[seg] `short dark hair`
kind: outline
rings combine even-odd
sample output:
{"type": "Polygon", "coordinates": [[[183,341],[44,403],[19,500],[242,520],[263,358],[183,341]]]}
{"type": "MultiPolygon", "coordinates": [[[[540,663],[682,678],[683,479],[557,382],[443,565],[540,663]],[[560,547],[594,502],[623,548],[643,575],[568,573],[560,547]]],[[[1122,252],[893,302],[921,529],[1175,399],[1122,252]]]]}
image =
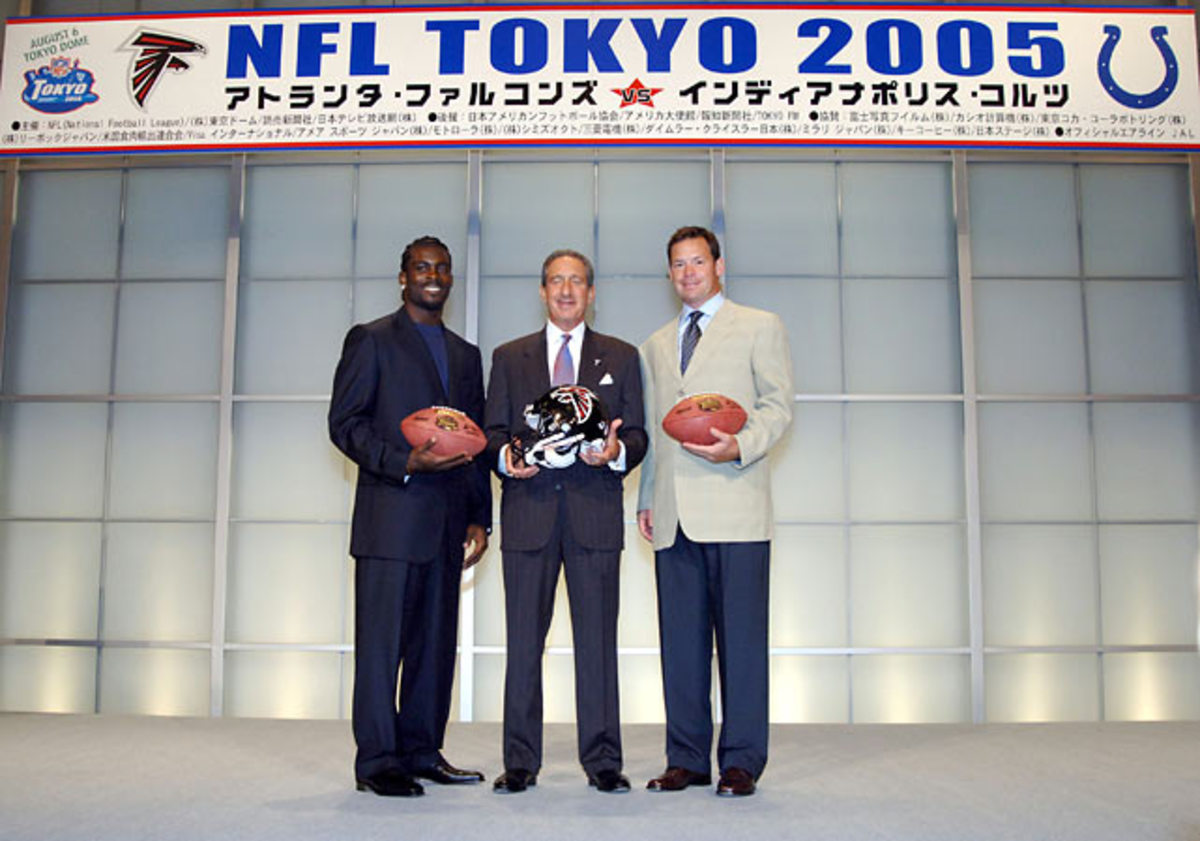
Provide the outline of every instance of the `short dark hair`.
{"type": "Polygon", "coordinates": [[[587,278],[587,283],[588,287],[594,287],[594,268],[589,258],[577,251],[570,249],[559,249],[550,253],[545,259],[542,266],[541,279],[541,285],[545,287],[547,280],[547,274],[550,264],[556,260],[563,257],[569,257],[578,260],[585,266],[587,278]]]}
{"type": "Polygon", "coordinates": [[[721,257],[721,249],[719,241],[714,233],[708,229],[700,226],[685,226],[676,230],[671,236],[668,242],[666,251],[669,263],[671,256],[671,250],[675,244],[686,240],[699,238],[706,240],[712,257],[715,261],[721,257]]]}
{"type": "Polygon", "coordinates": [[[439,238],[429,235],[417,238],[407,245],[403,251],[400,264],[400,273],[406,272],[410,262],[412,250],[417,247],[432,246],[442,249],[447,255],[452,266],[452,256],[449,248],[439,238]]]}

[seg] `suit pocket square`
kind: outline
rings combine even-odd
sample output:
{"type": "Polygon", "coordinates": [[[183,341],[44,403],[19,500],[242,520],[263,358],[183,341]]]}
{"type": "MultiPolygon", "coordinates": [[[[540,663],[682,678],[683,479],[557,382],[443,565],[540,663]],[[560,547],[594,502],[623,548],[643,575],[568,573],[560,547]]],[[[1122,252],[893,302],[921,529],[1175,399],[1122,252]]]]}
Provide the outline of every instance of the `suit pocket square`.
{"type": "Polygon", "coordinates": [[[601,386],[613,384],[614,381],[610,373],[605,373],[599,382],[601,386]]]}

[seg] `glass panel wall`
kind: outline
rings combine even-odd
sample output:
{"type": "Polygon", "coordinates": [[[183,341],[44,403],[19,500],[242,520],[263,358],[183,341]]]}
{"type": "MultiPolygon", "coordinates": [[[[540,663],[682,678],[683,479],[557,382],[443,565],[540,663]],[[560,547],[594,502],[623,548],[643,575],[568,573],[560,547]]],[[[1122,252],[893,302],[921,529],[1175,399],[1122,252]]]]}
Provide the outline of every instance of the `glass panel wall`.
{"type": "Polygon", "coordinates": [[[207,164],[49,169],[21,173],[9,290],[0,427],[4,438],[0,506],[2,611],[3,663],[4,709],[202,714],[209,710],[217,477],[218,410],[229,182],[228,164],[207,164]]]}
{"type": "MultiPolygon", "coordinates": [[[[1008,721],[1198,718],[1195,585],[1200,474],[1196,433],[1198,314],[1187,165],[1170,155],[1126,162],[915,153],[873,154],[629,150],[620,154],[567,151],[274,156],[21,163],[0,392],[0,710],[338,718],[349,715],[353,561],[346,556],[355,470],[328,442],[325,419],[333,370],[348,326],[390,314],[399,303],[396,275],[402,245],[426,233],[445,240],[456,262],[448,325],[479,340],[486,369],[497,345],[542,327],[537,276],[546,253],[567,246],[592,256],[598,273],[593,326],[637,344],[678,312],[666,272],[665,239],[680,224],[709,224],[723,238],[730,298],[779,313],[790,333],[796,384],[795,424],[772,456],[776,523],[772,570],[772,719],[779,722],[937,722],[1008,721]],[[972,292],[971,318],[960,314],[962,289],[972,292]],[[976,609],[968,592],[974,575],[983,583],[976,609]]],[[[619,638],[625,721],[663,721],[652,554],[633,524],[637,472],[628,479],[619,638]]],[[[465,586],[456,717],[498,720],[505,662],[499,534],[465,586]]],[[[570,720],[574,714],[570,623],[561,586],[546,659],[547,720],[570,720]]]]}
{"type": "Polygon", "coordinates": [[[1006,721],[1134,719],[1191,715],[1196,706],[1193,659],[1170,652],[1196,644],[1196,527],[1200,470],[1196,449],[1196,290],[1187,168],[1176,164],[1041,164],[980,163],[970,170],[972,256],[980,397],[980,484],[988,719],[1006,721]],[[1127,654],[1128,645],[1160,647],[1160,651],[1127,654]],[[1130,688],[1134,673],[1145,679],[1143,690],[1130,688]]]}

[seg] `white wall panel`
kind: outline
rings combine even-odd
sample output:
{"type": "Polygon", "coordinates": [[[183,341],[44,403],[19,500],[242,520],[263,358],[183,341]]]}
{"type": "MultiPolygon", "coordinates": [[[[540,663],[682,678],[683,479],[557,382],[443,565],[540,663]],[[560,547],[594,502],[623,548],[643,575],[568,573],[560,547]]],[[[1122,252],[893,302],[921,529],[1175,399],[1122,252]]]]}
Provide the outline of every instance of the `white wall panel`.
{"type": "Polygon", "coordinates": [[[501,551],[500,547],[502,538],[501,531],[497,525],[489,539],[489,548],[481,560],[474,568],[474,577],[472,586],[474,593],[474,613],[475,633],[474,640],[477,645],[503,646],[506,639],[501,551]]]}
{"type": "Polygon", "coordinates": [[[994,722],[1096,721],[1099,717],[1098,658],[1096,654],[1055,654],[1028,653],[1020,654],[988,655],[985,674],[987,721],[994,722]]]}
{"type": "Polygon", "coordinates": [[[860,647],[945,647],[964,646],[968,642],[967,575],[964,536],[959,526],[856,526],[849,531],[850,577],[851,644],[860,647]]]}
{"type": "Polygon", "coordinates": [[[1098,393],[1170,394],[1196,392],[1196,337],[1198,332],[1195,303],[1196,292],[1195,281],[1143,281],[1090,282],[1086,284],[1088,320],[1088,350],[1091,364],[1092,391],[1098,393]]]}
{"type": "Polygon", "coordinates": [[[231,642],[248,643],[333,644],[343,642],[344,623],[342,594],[345,583],[345,527],[340,525],[240,523],[235,526],[231,535],[228,577],[227,637],[231,642]]]}
{"type": "Polygon", "coordinates": [[[134,170],[129,171],[122,258],[122,277],[158,280],[181,278],[190,279],[219,279],[224,277],[226,259],[229,174],[226,168],[171,168],[134,170]]]}
{"type": "Polygon", "coordinates": [[[206,716],[209,710],[209,682],[210,652],[201,650],[135,649],[106,648],[102,654],[100,689],[100,712],[106,714],[180,716],[206,716]]]}
{"type": "Polygon", "coordinates": [[[143,519],[176,518],[213,518],[215,510],[217,466],[213,457],[217,443],[217,407],[211,403],[122,403],[113,406],[111,458],[109,482],[109,515],[116,518],[143,519]]]}
{"type": "Polygon", "coordinates": [[[301,403],[241,403],[234,407],[234,459],[232,489],[232,512],[236,519],[324,520],[345,521],[355,474],[352,463],[333,446],[328,437],[326,404],[301,403]]]}
{"type": "MultiPolygon", "coordinates": [[[[594,202],[594,169],[592,163],[488,163],[483,168],[483,225],[481,235],[481,267],[484,278],[495,275],[517,276],[531,279],[534,291],[539,281],[542,262],[549,253],[560,248],[573,248],[592,257],[594,202]]],[[[481,305],[480,312],[491,312],[481,305]]]]}
{"type": "Polygon", "coordinates": [[[364,164],[359,167],[357,221],[354,247],[356,276],[396,279],[404,246],[419,237],[430,235],[440,239],[450,248],[456,280],[466,276],[466,219],[467,175],[465,163],[424,163],[417,165],[364,164]]]}
{"type": "Polygon", "coordinates": [[[842,647],[848,645],[847,547],[845,529],[840,526],[777,526],[772,546],[770,592],[770,644],[775,647],[842,647]]]}
{"type": "MultiPolygon", "coordinates": [[[[636,525],[630,523],[625,526],[625,547],[621,560],[620,585],[620,610],[618,618],[618,646],[656,648],[659,644],[658,627],[658,607],[653,549],[650,544],[641,537],[636,525]]],[[[632,520],[636,515],[632,509],[626,508],[626,520],[632,520]]]]}
{"type": "Polygon", "coordinates": [[[1187,168],[1175,165],[1152,166],[1131,165],[1085,165],[1080,168],[1084,272],[1087,276],[1120,278],[1181,277],[1188,271],[1189,223],[1187,168]]]}
{"type": "Polygon", "coordinates": [[[948,281],[888,279],[884,280],[851,280],[844,283],[844,328],[846,387],[849,392],[884,393],[955,393],[961,390],[956,287],[948,281]]]}
{"type": "Polygon", "coordinates": [[[1116,721],[1200,720],[1200,660],[1195,653],[1143,653],[1106,654],[1103,659],[1106,719],[1116,721]]]}
{"type": "Polygon", "coordinates": [[[727,260],[731,273],[753,275],[836,275],[838,270],[837,202],[836,165],[830,163],[758,162],[731,162],[726,165],[727,260]]]}
{"type": "Polygon", "coordinates": [[[92,639],[96,636],[100,585],[101,549],[101,525],[94,523],[0,522],[0,637],[32,639],[92,639]]]}
{"type": "Polygon", "coordinates": [[[101,404],[38,403],[0,403],[0,433],[5,443],[0,455],[0,515],[19,517],[99,517],[103,510],[104,475],[108,406],[101,404]]]}
{"type": "Polygon", "coordinates": [[[352,303],[352,284],[348,281],[260,281],[243,284],[240,295],[235,389],[242,394],[329,394],[345,335],[351,325],[352,303]]]}
{"type": "Polygon", "coordinates": [[[1093,502],[1087,406],[1082,404],[989,404],[980,407],[979,418],[980,479],[982,512],[985,520],[1077,521],[1090,519],[1093,514],[1093,502]]]}
{"type": "Polygon", "coordinates": [[[339,654],[322,652],[245,650],[228,652],[225,656],[224,699],[224,715],[236,717],[300,719],[330,719],[339,717],[341,692],[341,658],[339,654]]]}
{"type": "Polygon", "coordinates": [[[351,276],[352,256],[353,168],[348,165],[336,166],[256,166],[248,168],[247,177],[241,273],[245,279],[346,278],[351,276]]]}
{"type": "Polygon", "coordinates": [[[1066,164],[976,164],[969,167],[972,268],[976,278],[1022,278],[1079,277],[1078,219],[1076,205],[1074,167],[1066,164]]]}
{"type": "Polygon", "coordinates": [[[1101,591],[1103,642],[1109,645],[1191,645],[1197,641],[1197,599],[1200,595],[1197,579],[1197,531],[1194,525],[1102,525],[1099,530],[1099,547],[1101,563],[1101,591]]]}
{"type": "Polygon", "coordinates": [[[846,407],[848,423],[847,447],[849,452],[850,518],[856,521],[905,521],[955,520],[963,516],[962,411],[958,404],[854,404],[846,407]]]}
{"type": "Polygon", "coordinates": [[[810,723],[839,724],[848,722],[850,711],[849,667],[848,658],[839,656],[803,656],[787,655],[773,657],[771,663],[770,688],[770,721],[777,723],[810,723]]]}
{"type": "MultiPolygon", "coordinates": [[[[637,347],[659,328],[679,316],[679,304],[671,285],[665,276],[665,256],[662,262],[662,274],[648,277],[598,277],[596,283],[596,295],[589,324],[596,330],[616,337],[637,347]]],[[[523,297],[526,293],[522,288],[519,292],[523,297]]]]}
{"type": "Polygon", "coordinates": [[[842,165],[842,270],[845,276],[923,277],[950,277],[954,270],[954,233],[951,209],[950,168],[941,163],[848,163],[842,165]]]}
{"type": "Polygon", "coordinates": [[[792,359],[794,387],[798,393],[840,393],[843,389],[843,333],[840,283],[835,279],[816,278],[756,277],[738,275],[738,269],[732,269],[728,285],[730,297],[737,302],[773,312],[781,318],[788,336],[792,359]]]}
{"type": "Polygon", "coordinates": [[[978,387],[982,393],[1039,394],[1084,394],[1087,390],[1087,367],[1081,285],[1078,281],[1006,281],[978,281],[974,286],[978,387]]]}
{"type": "Polygon", "coordinates": [[[5,392],[35,394],[104,394],[109,392],[116,287],[109,284],[16,284],[12,290],[10,323],[12,327],[5,360],[5,392]]]}
{"type": "Polygon", "coordinates": [[[92,713],[95,709],[96,650],[91,648],[26,646],[0,646],[0,710],[15,712],[61,713],[92,713]]]}
{"type": "Polygon", "coordinates": [[[169,283],[126,283],[120,290],[118,303],[116,363],[114,392],[124,394],[214,394],[218,391],[225,290],[220,282],[192,282],[174,281],[169,283]]]}
{"type": "Polygon", "coordinates": [[[474,683],[472,701],[474,720],[498,722],[503,721],[503,703],[505,658],[503,654],[489,654],[475,654],[474,663],[474,683]]]}
{"type": "Polygon", "coordinates": [[[121,208],[121,173],[117,171],[65,171],[28,173],[22,174],[18,213],[19,222],[14,231],[15,258],[14,278],[24,280],[97,280],[114,279],[117,273],[119,224],[121,208]]]}
{"type": "Polygon", "coordinates": [[[772,498],[776,521],[782,523],[843,521],[846,515],[845,484],[844,407],[836,404],[812,404],[798,403],[793,406],[793,422],[790,429],[771,452],[772,498]]]}
{"type": "Polygon", "coordinates": [[[984,640],[986,644],[1006,646],[1093,645],[1097,644],[1096,563],[1096,542],[1092,526],[1022,526],[992,525],[983,529],[984,640]]]}
{"type": "MultiPolygon", "coordinates": [[[[673,231],[686,224],[709,225],[711,217],[711,192],[708,162],[685,163],[681,162],[602,162],[597,165],[599,225],[596,259],[597,270],[605,276],[649,275],[656,278],[665,276],[667,263],[666,244],[673,231]]],[[[590,250],[590,236],[583,246],[566,243],[561,247],[571,247],[586,253],[590,250]]]]}
{"type": "Polygon", "coordinates": [[[967,657],[951,655],[872,655],[851,657],[852,692],[852,720],[856,723],[954,723],[970,721],[970,693],[969,662],[967,657]]]}
{"type": "Polygon", "coordinates": [[[1197,449],[1197,409],[1191,404],[1111,404],[1094,406],[1098,506],[1101,520],[1195,520],[1200,512],[1200,466],[1197,449]]]}
{"type": "Polygon", "coordinates": [[[539,297],[541,257],[537,262],[531,265],[524,276],[516,278],[484,278],[480,297],[480,312],[488,315],[480,320],[478,342],[482,354],[485,373],[490,371],[492,352],[500,345],[543,328],[546,320],[545,309],[539,297]]]}
{"type": "Polygon", "coordinates": [[[207,642],[210,637],[212,619],[214,526],[210,523],[111,523],[107,525],[104,591],[103,638],[111,640],[207,642]]]}
{"type": "Polygon", "coordinates": [[[628,654],[620,656],[618,664],[620,691],[620,714],[622,724],[661,724],[665,722],[665,711],[662,690],[660,659],[657,653],[647,654],[628,654]]]}

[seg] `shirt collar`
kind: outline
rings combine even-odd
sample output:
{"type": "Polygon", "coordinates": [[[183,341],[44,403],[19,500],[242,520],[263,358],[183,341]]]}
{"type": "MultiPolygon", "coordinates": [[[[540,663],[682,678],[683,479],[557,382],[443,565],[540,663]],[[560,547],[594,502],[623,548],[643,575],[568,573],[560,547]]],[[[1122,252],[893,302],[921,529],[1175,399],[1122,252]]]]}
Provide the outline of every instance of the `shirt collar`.
{"type": "MultiPolygon", "coordinates": [[[[556,348],[561,344],[561,337],[565,332],[548,320],[545,330],[547,341],[547,345],[556,348]]],[[[582,338],[586,326],[586,322],[582,321],[567,334],[571,336],[571,343],[573,344],[582,338]]]]}
{"type": "Polygon", "coordinates": [[[702,304],[697,309],[684,304],[679,317],[680,324],[685,323],[692,312],[698,311],[702,313],[701,321],[712,318],[726,300],[723,292],[718,292],[702,304]]]}

